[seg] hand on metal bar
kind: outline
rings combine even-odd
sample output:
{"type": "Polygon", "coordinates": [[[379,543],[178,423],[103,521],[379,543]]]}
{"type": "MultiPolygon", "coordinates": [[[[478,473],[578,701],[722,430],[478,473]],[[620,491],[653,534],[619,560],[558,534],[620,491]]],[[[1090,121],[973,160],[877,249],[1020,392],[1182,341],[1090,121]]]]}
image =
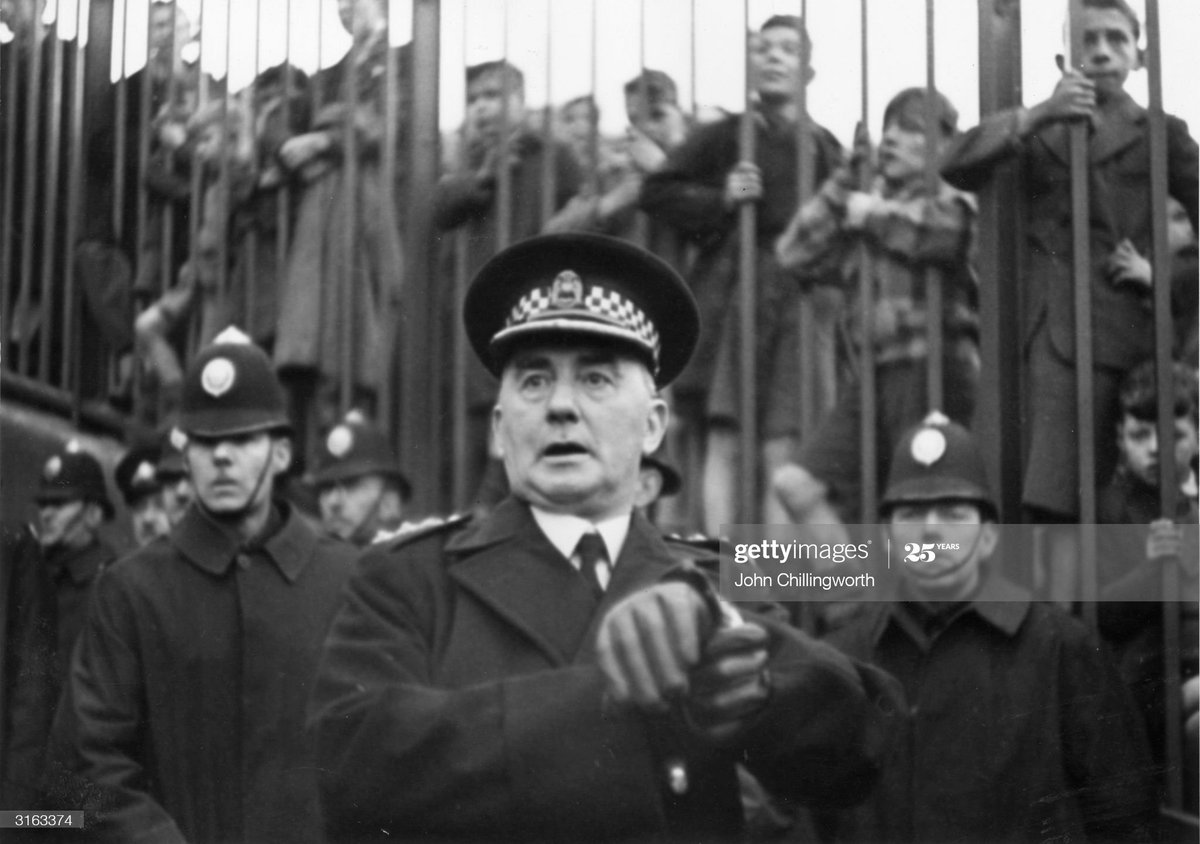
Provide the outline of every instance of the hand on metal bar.
{"type": "Polygon", "coordinates": [[[761,170],[757,165],[749,161],[741,161],[727,174],[724,196],[724,203],[727,208],[732,209],[747,203],[759,201],[763,195],[763,188],[761,170]]]}

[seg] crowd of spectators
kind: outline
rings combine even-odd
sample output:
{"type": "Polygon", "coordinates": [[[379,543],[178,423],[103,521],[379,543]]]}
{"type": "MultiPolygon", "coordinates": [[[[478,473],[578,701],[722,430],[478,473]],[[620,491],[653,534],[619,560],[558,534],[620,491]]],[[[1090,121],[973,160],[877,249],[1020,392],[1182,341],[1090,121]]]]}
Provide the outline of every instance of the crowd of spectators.
{"type": "MultiPolygon", "coordinates": [[[[1086,0],[1086,55],[1043,102],[994,115],[962,133],[954,104],[921,88],[897,92],[885,111],[879,144],[859,125],[851,151],[797,106],[796,90],[811,78],[811,45],[801,20],[786,14],[769,18],[750,40],[754,159],[743,156],[741,114],[697,122],[684,111],[673,78],[648,68],[623,85],[628,129],[623,137],[604,137],[594,97],[576,97],[556,109],[550,134],[525,100],[525,74],[507,59],[467,67],[465,124],[445,141],[444,169],[430,204],[438,239],[434,277],[417,277],[405,265],[413,51],[388,44],[386,0],[343,0],[337,7],[353,45],[340,61],[310,77],[289,65],[270,68],[243,91],[227,92],[181,55],[196,31],[171,2],[151,5],[150,61],[125,81],[125,108],[86,128],[89,189],[74,265],[90,304],[84,328],[127,357],[137,425],[157,432],[152,443],[134,443],[116,475],[139,547],[169,534],[188,508],[188,480],[171,439],[189,354],[235,323],[268,354],[285,391],[302,481],[280,485],[330,537],[362,546],[379,532],[403,531],[413,485],[382,426],[401,332],[425,320],[441,327],[431,354],[450,361],[461,305],[448,293],[502,248],[538,234],[587,231],[632,241],[661,256],[687,279],[701,311],[697,354],[670,391],[676,416],[664,450],[677,469],[651,459],[645,484],[678,497],[654,508],[663,529],[709,531],[754,516],[738,511],[740,304],[739,214],[753,207],[755,398],[763,511],[839,541],[864,512],[863,473],[885,482],[928,410],[942,410],[965,432],[972,425],[980,374],[975,198],[1005,161],[1021,160],[1030,210],[1026,271],[1019,280],[1024,302],[1022,349],[1030,384],[1023,520],[1056,526],[1080,520],[1068,134],[1078,120],[1088,123],[1093,212],[1089,224],[1095,346],[1092,368],[1098,522],[1141,526],[1102,543],[1098,585],[1108,600],[1098,622],[1157,747],[1162,747],[1164,698],[1161,615],[1123,598],[1160,576],[1162,560],[1183,561],[1182,672],[1195,702],[1197,462],[1197,146],[1181,120],[1167,116],[1170,268],[1158,278],[1152,266],[1145,112],[1122,88],[1139,63],[1140,21],[1122,0],[1086,0]],[[1153,291],[1160,280],[1171,285],[1175,448],[1158,444],[1153,291]],[[876,465],[863,466],[861,381],[873,367],[876,465]],[[837,342],[805,347],[821,361],[802,360],[800,301],[809,301],[837,342]],[[932,327],[942,339],[943,402],[930,408],[926,381],[932,327]],[[1159,461],[1175,464],[1178,509],[1171,519],[1160,513],[1159,461]],[[433,314],[406,312],[405,288],[421,283],[440,290],[433,314]],[[825,396],[814,431],[801,431],[801,402],[825,396]],[[801,389],[804,372],[837,373],[831,382],[801,389]],[[811,170],[813,194],[798,196],[799,168],[811,170]],[[128,185],[113,182],[113,162],[122,159],[128,185]],[[933,283],[939,284],[941,314],[928,309],[933,283]],[[808,161],[797,156],[799,132],[808,133],[808,161]]],[[[82,595],[115,553],[98,541],[97,528],[115,514],[97,465],[74,445],[47,461],[38,493],[39,530],[5,534],[5,562],[36,558],[53,573],[42,599],[57,605],[57,628],[35,650],[65,661],[82,622],[82,595]]],[[[465,373],[469,498],[456,504],[485,513],[508,493],[492,435],[496,382],[473,360],[465,373]]],[[[1036,622],[1069,644],[1043,659],[1065,659],[1092,684],[1116,675],[1078,631],[1038,611],[1036,622]]],[[[916,614],[898,623],[923,628],[916,644],[926,648],[960,617],[918,595],[916,614]]],[[[1080,551],[1073,538],[1052,534],[1049,588],[1079,577],[1080,551]]],[[[860,617],[831,638],[868,662],[886,647],[860,617]]],[[[10,344],[38,326],[25,290],[4,308],[10,344]]],[[[898,832],[882,810],[848,820],[885,837],[898,832]]],[[[54,698],[66,669],[35,666],[53,682],[35,692],[54,698]]],[[[4,747],[12,764],[26,764],[33,751],[19,744],[4,747]]],[[[989,497],[970,516],[977,522],[998,519],[989,497]]]]}

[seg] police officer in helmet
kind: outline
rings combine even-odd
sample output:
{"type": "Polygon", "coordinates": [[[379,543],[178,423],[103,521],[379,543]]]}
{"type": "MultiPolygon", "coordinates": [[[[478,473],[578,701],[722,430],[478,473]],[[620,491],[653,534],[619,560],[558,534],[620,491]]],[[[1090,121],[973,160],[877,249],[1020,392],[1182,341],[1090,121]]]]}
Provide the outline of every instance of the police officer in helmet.
{"type": "Polygon", "coordinates": [[[344,420],[330,430],[322,444],[313,478],[317,489],[322,525],[328,533],[362,548],[382,531],[393,531],[400,527],[405,504],[411,493],[410,483],[400,470],[385,431],[370,423],[357,411],[350,411],[344,420]]]}
{"type": "Polygon", "coordinates": [[[87,827],[106,839],[204,842],[321,841],[321,824],[310,744],[304,730],[305,708],[322,638],[352,564],[352,548],[319,536],[284,503],[273,500],[276,478],[290,466],[292,449],[283,393],[267,355],[238,330],[229,328],[196,355],[184,376],[177,437],[196,497],[166,541],[154,543],[114,563],[99,584],[54,733],[53,752],[64,782],[73,783],[73,793],[89,795],[87,827]]]}
{"type": "Polygon", "coordinates": [[[100,573],[117,555],[100,535],[100,527],[115,515],[101,466],[97,459],[83,449],[77,440],[73,439],[45,462],[35,498],[38,510],[38,535],[55,596],[57,623],[57,661],[59,678],[65,677],[71,650],[82,627],[88,601],[96,579],[100,573]]]}

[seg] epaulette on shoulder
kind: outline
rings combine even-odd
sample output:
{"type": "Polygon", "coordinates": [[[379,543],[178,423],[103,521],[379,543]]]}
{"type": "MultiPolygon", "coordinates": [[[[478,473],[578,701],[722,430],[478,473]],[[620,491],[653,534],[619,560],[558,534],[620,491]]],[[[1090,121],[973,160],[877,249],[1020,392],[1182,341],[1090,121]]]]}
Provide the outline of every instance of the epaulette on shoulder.
{"type": "Polygon", "coordinates": [[[694,566],[715,571],[719,567],[720,539],[698,532],[685,535],[677,533],[665,534],[664,538],[674,558],[685,565],[694,566]]]}
{"type": "Polygon", "coordinates": [[[417,522],[403,522],[395,531],[380,531],[371,542],[373,546],[387,546],[391,551],[400,548],[420,538],[447,531],[467,523],[472,519],[472,513],[454,513],[448,516],[431,516],[417,522]]]}

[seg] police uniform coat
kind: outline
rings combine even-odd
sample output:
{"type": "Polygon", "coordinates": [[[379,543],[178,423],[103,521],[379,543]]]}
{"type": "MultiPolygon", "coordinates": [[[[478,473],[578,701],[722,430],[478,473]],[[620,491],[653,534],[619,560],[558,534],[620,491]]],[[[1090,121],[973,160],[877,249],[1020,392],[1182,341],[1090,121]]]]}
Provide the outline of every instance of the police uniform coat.
{"type": "Polygon", "coordinates": [[[192,507],[170,535],[118,561],[101,576],[52,734],[53,795],[56,805],[86,809],[90,840],[177,842],[310,842],[322,840],[309,740],[304,735],[304,709],[322,640],[352,563],[354,549],[320,538],[295,514],[283,509],[280,528],[258,547],[240,547],[197,507],[192,507]]]}
{"type": "Polygon", "coordinates": [[[908,706],[876,790],[862,805],[838,817],[836,840],[846,842],[1148,841],[1155,819],[1154,776],[1143,731],[1112,663],[1085,626],[1056,607],[1032,601],[1029,591],[987,570],[974,600],[938,610],[901,600],[868,602],[854,621],[831,634],[830,641],[844,651],[881,667],[903,684],[908,706]]]}
{"type": "Polygon", "coordinates": [[[379,546],[364,555],[329,635],[312,706],[323,798],[331,838],[377,838],[381,840],[724,840],[736,836],[742,820],[733,760],[738,755],[771,789],[804,799],[842,803],[857,799],[872,785],[895,698],[889,680],[786,627],[772,627],[773,699],[738,747],[719,751],[688,735],[674,718],[653,719],[609,705],[593,654],[598,622],[608,608],[637,589],[653,584],[678,565],[670,547],[643,517],[635,514],[609,585],[598,605],[586,582],[541,532],[527,505],[509,498],[481,522],[453,523],[379,546]]]}

